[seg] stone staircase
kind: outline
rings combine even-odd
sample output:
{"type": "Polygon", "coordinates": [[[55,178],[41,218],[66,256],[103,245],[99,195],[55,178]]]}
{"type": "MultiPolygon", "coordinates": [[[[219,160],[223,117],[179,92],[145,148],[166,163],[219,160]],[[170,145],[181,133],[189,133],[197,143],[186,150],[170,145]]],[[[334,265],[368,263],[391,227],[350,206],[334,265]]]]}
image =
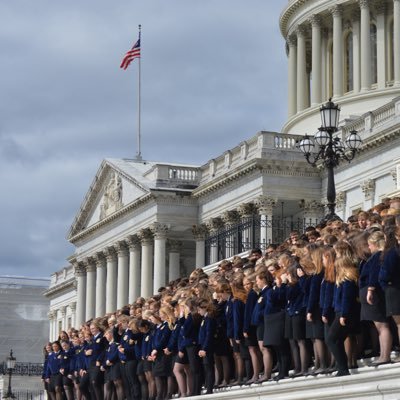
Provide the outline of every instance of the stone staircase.
{"type": "Polygon", "coordinates": [[[400,400],[400,362],[373,367],[367,366],[370,360],[360,360],[358,369],[351,370],[351,376],[337,377],[330,375],[324,375],[301,377],[284,379],[278,382],[272,381],[246,386],[233,386],[215,390],[213,394],[207,395],[203,395],[199,398],[214,399],[227,399],[231,400],[236,399],[301,400],[321,400],[325,399],[334,400],[339,399],[400,400]]]}

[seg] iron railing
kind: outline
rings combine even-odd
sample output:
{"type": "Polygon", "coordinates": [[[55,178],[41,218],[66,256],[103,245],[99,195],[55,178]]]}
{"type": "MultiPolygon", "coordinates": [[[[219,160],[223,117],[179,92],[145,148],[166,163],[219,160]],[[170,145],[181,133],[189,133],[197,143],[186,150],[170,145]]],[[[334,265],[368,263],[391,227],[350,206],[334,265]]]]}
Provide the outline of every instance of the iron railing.
{"type": "Polygon", "coordinates": [[[205,242],[205,250],[206,266],[215,261],[215,257],[211,257],[213,253],[219,261],[254,248],[259,248],[263,250],[271,243],[279,244],[285,241],[288,237],[291,231],[295,230],[303,233],[306,227],[310,226],[314,226],[321,221],[318,219],[313,219],[286,217],[273,217],[269,219],[263,219],[258,215],[254,215],[250,217],[243,219],[238,223],[230,225],[207,236],[205,242]]]}
{"type": "MultiPolygon", "coordinates": [[[[39,363],[17,363],[16,362],[15,367],[12,371],[12,374],[15,375],[41,376],[43,371],[43,364],[39,363]]],[[[1,364],[0,362],[0,374],[4,375],[8,374],[8,371],[6,362],[2,362],[1,364]]]]}
{"type": "MultiPolygon", "coordinates": [[[[46,398],[44,390],[12,390],[13,398],[17,400],[45,400],[46,398]]],[[[1,390],[0,388],[0,399],[3,399],[7,392],[7,390],[1,390]]]]}

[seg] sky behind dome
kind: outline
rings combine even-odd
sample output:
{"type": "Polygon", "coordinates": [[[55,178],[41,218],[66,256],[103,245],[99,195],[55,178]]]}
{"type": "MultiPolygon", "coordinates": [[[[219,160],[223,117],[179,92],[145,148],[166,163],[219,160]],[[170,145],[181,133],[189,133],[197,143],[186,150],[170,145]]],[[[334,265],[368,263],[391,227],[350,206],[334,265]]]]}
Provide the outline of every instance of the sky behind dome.
{"type": "Polygon", "coordinates": [[[148,160],[202,165],[262,130],[280,131],[287,116],[287,63],[284,41],[280,34],[278,20],[287,0],[202,0],[178,0],[118,1],[94,0],[64,2],[51,0],[0,1],[0,183],[2,188],[0,202],[3,218],[0,236],[0,275],[47,276],[67,265],[66,259],[74,250],[65,237],[102,160],[106,158],[134,158],[136,154],[138,65],[136,59],[125,72],[119,68],[122,57],[137,39],[138,24],[142,25],[141,91],[142,97],[142,157],[148,160]]]}

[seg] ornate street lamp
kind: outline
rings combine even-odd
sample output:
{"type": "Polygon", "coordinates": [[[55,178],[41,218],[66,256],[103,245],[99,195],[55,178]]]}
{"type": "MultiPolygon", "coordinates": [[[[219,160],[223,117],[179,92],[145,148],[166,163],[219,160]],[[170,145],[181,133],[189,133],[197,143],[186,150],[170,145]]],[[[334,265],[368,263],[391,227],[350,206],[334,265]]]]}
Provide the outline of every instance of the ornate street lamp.
{"type": "Polygon", "coordinates": [[[362,142],[360,137],[355,130],[351,131],[344,144],[339,137],[333,137],[338,130],[340,111],[340,107],[329,99],[328,102],[320,107],[321,121],[322,125],[315,134],[313,138],[306,134],[298,144],[298,146],[303,153],[308,163],[315,167],[320,159],[327,170],[327,201],[328,213],[325,217],[326,221],[333,219],[340,219],[335,213],[335,208],[336,194],[334,178],[334,168],[338,166],[341,160],[345,160],[349,162],[353,159],[362,142]]]}
{"type": "Polygon", "coordinates": [[[7,392],[3,398],[4,399],[15,399],[15,395],[12,392],[11,387],[11,383],[12,371],[14,370],[16,362],[16,358],[12,356],[14,355],[13,354],[12,350],[10,350],[10,354],[7,358],[6,360],[6,364],[9,375],[8,388],[7,392]]]}

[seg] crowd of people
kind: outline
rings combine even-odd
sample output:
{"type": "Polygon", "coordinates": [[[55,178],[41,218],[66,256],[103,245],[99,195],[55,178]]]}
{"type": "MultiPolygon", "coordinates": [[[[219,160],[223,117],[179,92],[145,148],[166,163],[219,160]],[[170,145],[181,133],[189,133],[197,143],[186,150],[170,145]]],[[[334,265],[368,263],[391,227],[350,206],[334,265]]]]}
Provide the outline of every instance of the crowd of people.
{"type": "Polygon", "coordinates": [[[400,212],[383,203],[373,209],[351,217],[346,222],[331,220],[306,229],[304,233],[293,231],[285,242],[278,245],[270,244],[263,253],[260,249],[252,249],[247,258],[234,257],[220,262],[217,270],[208,275],[197,267],[187,278],[180,278],[159,289],[159,293],[147,299],[142,298],[110,315],[89,321],[77,329],[61,332],[58,340],[45,346],[45,361],[43,379],[50,400],[112,400],[163,400],[176,396],[183,397],[211,393],[218,388],[234,385],[247,385],[313,374],[349,375],[361,358],[368,359],[372,367],[396,361],[391,353],[399,347],[400,317],[400,212]]]}

